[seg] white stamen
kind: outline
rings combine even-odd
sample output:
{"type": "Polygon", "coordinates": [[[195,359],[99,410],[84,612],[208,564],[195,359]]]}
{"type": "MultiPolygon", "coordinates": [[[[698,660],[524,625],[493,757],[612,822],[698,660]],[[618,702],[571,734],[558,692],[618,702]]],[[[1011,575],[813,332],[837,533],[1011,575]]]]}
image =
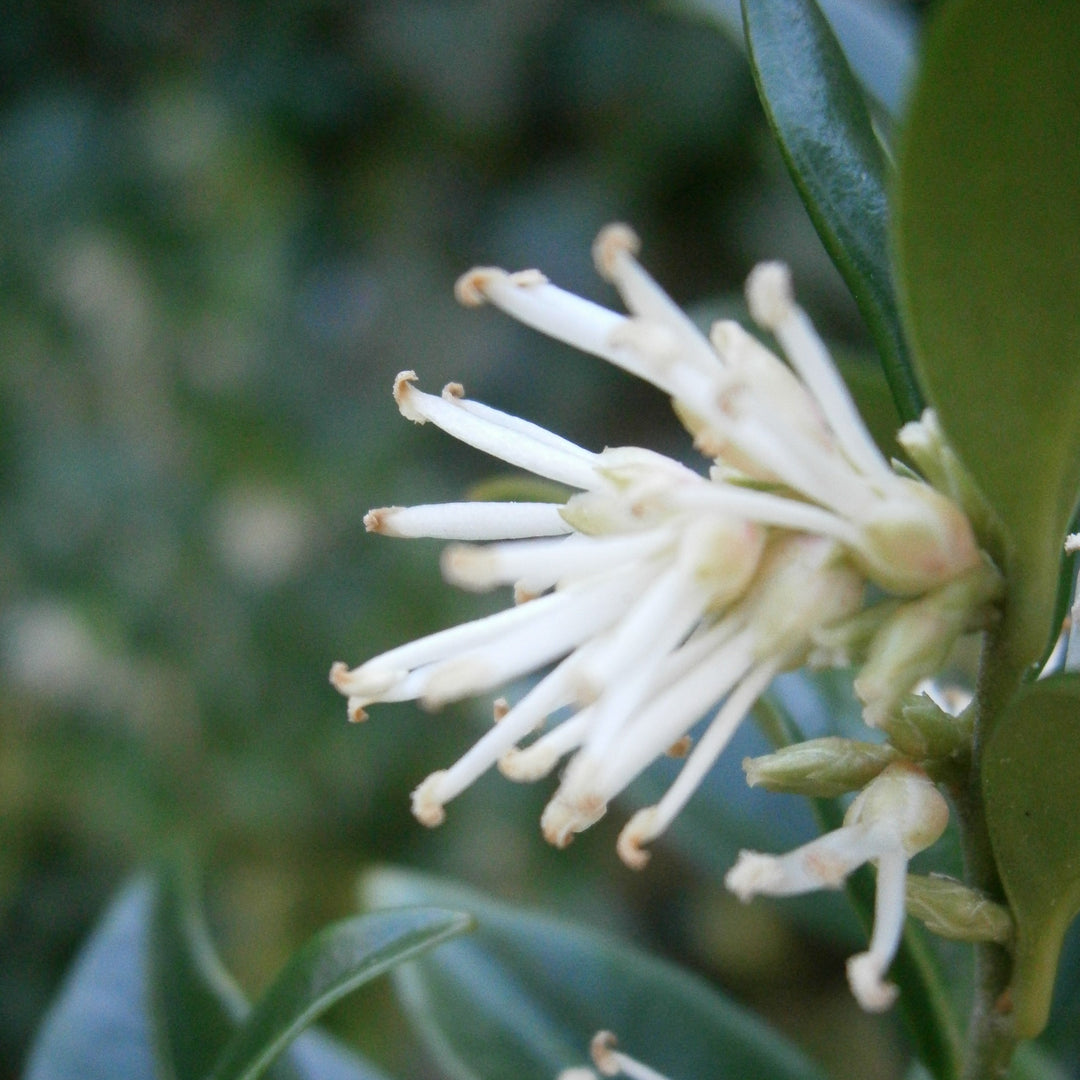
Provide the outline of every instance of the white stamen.
{"type": "Polygon", "coordinates": [[[868,475],[891,475],[891,469],[869,434],[846,387],[813,325],[794,300],[788,268],[780,263],[763,263],[754,269],[747,281],[746,294],[752,317],[776,336],[789,360],[819,403],[840,445],[852,463],[868,475]]]}
{"type": "Polygon", "coordinates": [[[690,799],[731,739],[742,720],[775,675],[780,663],[774,661],[760,665],[749,673],[730,694],[691,753],[675,781],[656,805],[637,812],[623,829],[618,841],[618,850],[625,863],[635,869],[642,869],[650,857],[642,846],[654,840],[664,832],[690,799]]]}
{"type": "Polygon", "coordinates": [[[638,238],[626,225],[616,224],[607,227],[600,232],[593,246],[594,261],[600,273],[615,285],[628,309],[634,314],[667,329],[677,340],[682,361],[706,376],[717,377],[722,367],[718,358],[701,332],[682,310],[641,266],[634,257],[640,246],[638,238]]]}
{"type": "Polygon", "coordinates": [[[873,931],[869,951],[849,958],[847,966],[847,973],[852,992],[862,1008],[871,1012],[883,1012],[892,1006],[898,994],[896,986],[885,981],[884,976],[897,952],[903,931],[905,911],[905,886],[908,862],[906,853],[899,851],[882,855],[878,860],[873,931]]]}
{"type": "Polygon", "coordinates": [[[403,416],[416,422],[431,422],[449,434],[475,448],[535,474],[582,490],[596,486],[597,478],[588,452],[578,446],[576,453],[564,450],[527,434],[511,425],[494,422],[490,416],[481,416],[462,407],[460,401],[453,396],[439,397],[420,391],[412,385],[416,377],[414,372],[401,372],[395,383],[395,399],[403,416]]]}
{"type": "Polygon", "coordinates": [[[573,586],[512,610],[525,612],[530,618],[503,634],[489,639],[469,650],[458,652],[430,668],[420,696],[426,707],[434,709],[450,701],[488,690],[544,666],[600,632],[622,617],[632,602],[645,577],[638,567],[634,573],[573,586]],[[546,605],[547,600],[560,602],[546,605]]]}
{"type": "MultiPolygon", "coordinates": [[[[384,682],[391,684],[404,672],[461,655],[470,650],[505,639],[508,634],[570,618],[578,608],[589,609],[602,597],[612,598],[611,582],[603,578],[575,585],[522,606],[510,608],[486,617],[443,630],[394,648],[351,670],[339,663],[334,665],[330,676],[338,690],[346,694],[367,694],[384,682]]],[[[625,584],[632,591],[636,581],[625,584]]],[[[630,598],[623,596],[622,603],[629,603],[630,598]]]]}
{"type": "Polygon", "coordinates": [[[626,537],[598,538],[574,536],[556,540],[529,540],[478,547],[452,546],[442,556],[443,574],[447,581],[460,587],[481,590],[522,581],[531,593],[539,593],[567,577],[579,577],[599,572],[620,564],[630,565],[651,557],[672,542],[673,530],[652,530],[646,533],[626,537]]]}
{"type": "Polygon", "coordinates": [[[372,509],[363,520],[368,531],[399,538],[429,538],[466,541],[515,539],[525,537],[556,536],[572,532],[572,528],[561,515],[561,505],[556,503],[520,502],[460,502],[372,509]]]}

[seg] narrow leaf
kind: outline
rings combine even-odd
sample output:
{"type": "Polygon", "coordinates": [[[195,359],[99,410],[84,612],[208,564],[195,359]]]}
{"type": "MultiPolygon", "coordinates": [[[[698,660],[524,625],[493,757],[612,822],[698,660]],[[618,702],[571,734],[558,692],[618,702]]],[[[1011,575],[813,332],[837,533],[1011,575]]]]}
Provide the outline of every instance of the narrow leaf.
{"type": "Polygon", "coordinates": [[[1015,1028],[1021,1039],[1040,1033],[1047,1020],[1059,956],[1067,927],[1080,911],[1080,749],[1080,675],[1074,673],[1047,678],[1023,689],[1000,718],[983,755],[983,788],[987,819],[997,866],[1017,927],[1014,974],[1011,990],[1015,1028]]]}
{"type": "Polygon", "coordinates": [[[899,412],[905,421],[919,417],[923,401],[910,367],[895,298],[889,258],[885,158],[872,126],[866,101],[829,24],[813,0],[743,0],[743,11],[751,64],[761,100],[786,162],[817,231],[853,295],[876,343],[899,412]]]}
{"type": "Polygon", "coordinates": [[[149,997],[160,1075],[175,1080],[203,1080],[248,1009],[247,1001],[228,975],[213,949],[197,900],[193,866],[188,859],[175,856],[162,861],[150,917],[149,950],[149,997]]]}
{"type": "MultiPolygon", "coordinates": [[[[909,12],[887,0],[821,0],[820,6],[832,26],[852,68],[867,91],[884,111],[895,119],[900,113],[904,93],[915,65],[916,41],[916,22],[909,12]]],[[[677,0],[677,6],[706,15],[741,46],[745,45],[740,0],[677,0]]]]}
{"type": "Polygon", "coordinates": [[[154,1055],[144,1001],[146,986],[142,963],[154,885],[148,876],[139,876],[122,891],[78,955],[33,1044],[23,1077],[29,1080],[155,1080],[154,1055]]]}
{"type": "Polygon", "coordinates": [[[409,910],[389,911],[347,919],[326,928],[295,954],[255,1007],[222,1053],[212,1073],[213,1080],[255,1080],[293,1038],[345,995],[396,965],[470,928],[470,918],[454,911],[418,908],[409,910]]]}
{"type": "Polygon", "coordinates": [[[772,1080],[821,1080],[819,1071],[784,1040],[695,977],[610,938],[540,915],[527,913],[427,876],[387,869],[366,876],[363,887],[367,900],[373,904],[440,903],[468,909],[476,916],[477,932],[395,972],[395,982],[410,1014],[448,1075],[459,1080],[550,1080],[564,1068],[586,1064],[590,1039],[599,1029],[613,1030],[624,1049],[670,1077],[768,1077],[772,1080]]]}
{"type": "Polygon", "coordinates": [[[895,236],[905,320],[919,378],[949,438],[1001,520],[996,552],[1008,576],[1006,618],[996,659],[999,700],[1007,696],[1024,668],[1038,658],[1055,629],[1051,624],[1062,540],[1080,489],[1080,195],[1080,140],[1076,136],[1080,89],[1075,58],[1080,54],[1080,21],[1074,0],[1019,4],[1012,0],[960,0],[943,6],[928,41],[920,76],[914,90],[899,161],[895,236]]]}

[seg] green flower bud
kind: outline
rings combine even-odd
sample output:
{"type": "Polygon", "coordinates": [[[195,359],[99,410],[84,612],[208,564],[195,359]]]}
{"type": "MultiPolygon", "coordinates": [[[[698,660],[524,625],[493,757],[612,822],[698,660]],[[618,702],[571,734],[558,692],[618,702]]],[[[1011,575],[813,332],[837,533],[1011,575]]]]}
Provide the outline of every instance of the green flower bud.
{"type": "Polygon", "coordinates": [[[865,705],[864,720],[872,727],[885,727],[896,714],[903,699],[921,679],[933,675],[944,666],[953,647],[961,634],[984,626],[990,617],[989,605],[1000,594],[1001,577],[989,562],[981,559],[974,568],[926,596],[902,604],[881,628],[871,644],[866,663],[854,683],[856,693],[865,705]]]}
{"type": "Polygon", "coordinates": [[[863,787],[879,775],[883,769],[898,758],[896,750],[889,746],[837,737],[824,737],[792,745],[770,754],[755,758],[747,758],[742,762],[749,786],[761,786],[770,791],[817,797],[834,797],[863,787]]]}
{"type": "Polygon", "coordinates": [[[908,874],[906,881],[906,906],[908,913],[921,920],[930,931],[943,937],[966,942],[994,942],[1005,945],[1012,937],[1014,930],[1012,917],[1004,906],[993,901],[983,893],[944,875],[933,874],[929,876],[908,874]]]}
{"type": "Polygon", "coordinates": [[[945,711],[924,693],[907,697],[899,710],[885,720],[882,727],[890,743],[904,755],[918,761],[939,760],[948,758],[969,743],[972,735],[971,718],[966,714],[955,716],[945,711]]]}

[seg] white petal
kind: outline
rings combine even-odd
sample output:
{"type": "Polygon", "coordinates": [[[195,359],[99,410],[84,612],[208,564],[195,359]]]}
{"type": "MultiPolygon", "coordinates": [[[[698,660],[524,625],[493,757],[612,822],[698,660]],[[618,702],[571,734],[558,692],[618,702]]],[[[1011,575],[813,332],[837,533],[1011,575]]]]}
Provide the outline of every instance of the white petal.
{"type": "Polygon", "coordinates": [[[399,538],[429,538],[455,540],[499,540],[529,537],[556,536],[571,532],[572,528],[561,515],[562,504],[531,502],[458,502],[372,509],[363,519],[368,531],[399,538]]]}
{"type": "Polygon", "coordinates": [[[859,530],[844,518],[828,510],[800,501],[747,487],[715,482],[700,487],[688,488],[672,493],[671,500],[673,504],[689,511],[709,508],[739,516],[753,522],[831,537],[847,544],[856,544],[862,541],[859,530]]]}
{"type": "Polygon", "coordinates": [[[638,563],[657,553],[672,540],[674,530],[651,530],[640,534],[622,537],[589,537],[577,535],[557,540],[523,540],[519,542],[474,547],[456,546],[448,548],[443,556],[443,574],[448,581],[462,587],[481,590],[522,580],[527,592],[538,593],[565,579],[582,577],[623,564],[638,563]]]}
{"type": "Polygon", "coordinates": [[[636,260],[635,255],[641,244],[635,234],[625,225],[616,224],[606,227],[598,236],[593,246],[594,261],[600,273],[615,285],[627,306],[633,314],[660,325],[673,334],[678,343],[682,362],[709,376],[716,376],[722,371],[719,359],[700,330],[636,260]]]}
{"type": "Polygon", "coordinates": [[[443,392],[444,399],[448,397],[454,398],[457,407],[475,416],[505,429],[525,436],[545,445],[592,463],[595,457],[594,453],[563,437],[558,435],[539,425],[462,396],[463,391],[459,384],[450,384],[443,392]]]}
{"type": "Polygon", "coordinates": [[[539,668],[567,653],[579,644],[604,630],[623,614],[641,587],[646,574],[638,571],[573,586],[511,610],[524,612],[529,617],[512,628],[465,651],[459,651],[426,669],[426,678],[420,696],[426,707],[438,708],[450,701],[485,691],[539,668]]]}
{"type": "Polygon", "coordinates": [[[752,315],[757,322],[775,335],[789,360],[818,402],[840,445],[852,463],[869,475],[891,475],[891,470],[870,436],[847,389],[828,352],[808,317],[794,301],[789,274],[786,267],[774,262],[757,266],[747,281],[746,292],[752,315]]]}
{"type": "Polygon", "coordinates": [[[839,888],[848,874],[866,862],[889,851],[902,850],[891,831],[860,825],[848,825],[832,831],[786,854],[774,856],[748,851],[741,852],[738,860],[725,877],[725,885],[744,902],[759,894],[782,896],[797,895],[825,888],[839,888]]]}
{"type": "Polygon", "coordinates": [[[647,860],[647,853],[641,850],[643,844],[650,842],[663,833],[686,804],[725,748],[749,710],[774,677],[779,664],[775,662],[760,665],[749,673],[730,694],[691,753],[676,780],[657,804],[635,815],[619,836],[619,853],[632,868],[641,868],[647,860]]]}
{"type": "Polygon", "coordinates": [[[494,422],[490,414],[481,416],[464,408],[456,396],[438,397],[418,390],[412,384],[415,379],[414,372],[402,372],[395,383],[395,398],[403,415],[418,422],[431,422],[457,439],[495,457],[533,473],[579,489],[589,489],[597,484],[597,476],[586,451],[577,447],[577,453],[565,450],[515,428],[514,424],[494,422]]]}
{"type": "MultiPolygon", "coordinates": [[[[504,639],[510,634],[538,625],[544,620],[558,622],[579,606],[588,608],[594,598],[611,593],[612,581],[602,579],[573,586],[523,605],[506,609],[484,618],[458,625],[406,643],[373,658],[355,669],[345,670],[343,665],[336,665],[332,671],[333,684],[344,694],[371,694],[371,688],[385,682],[390,685],[405,672],[464,654],[468,651],[504,639]]],[[[632,591],[638,580],[633,578],[625,587],[632,591]]]]}
{"type": "Polygon", "coordinates": [[[608,800],[624,788],[694,724],[706,710],[726,694],[745,674],[752,664],[752,634],[744,631],[661,692],[654,694],[642,708],[619,729],[599,730],[591,734],[581,753],[598,762],[598,779],[601,793],[608,800]]]}
{"type": "Polygon", "coordinates": [[[507,712],[460,758],[449,768],[432,774],[414,791],[414,813],[426,823],[441,823],[443,806],[467,788],[537,726],[551,712],[568,703],[569,697],[565,678],[560,677],[557,669],[540,682],[513,708],[507,712]]]}
{"type": "Polygon", "coordinates": [[[897,996],[896,987],[884,981],[884,977],[898,949],[904,925],[906,880],[908,860],[906,854],[901,850],[881,856],[878,861],[876,886],[874,923],[870,946],[867,952],[851,958],[848,963],[848,976],[853,993],[861,1006],[868,1011],[879,1012],[889,1008],[897,996]]]}

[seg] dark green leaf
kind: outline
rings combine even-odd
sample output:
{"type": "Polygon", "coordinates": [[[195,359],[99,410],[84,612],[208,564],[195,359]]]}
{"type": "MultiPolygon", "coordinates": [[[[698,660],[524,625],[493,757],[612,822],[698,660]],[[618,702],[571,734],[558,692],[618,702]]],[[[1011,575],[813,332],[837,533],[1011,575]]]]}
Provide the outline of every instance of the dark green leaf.
{"type": "Polygon", "coordinates": [[[1080,209],[1080,141],[1075,136],[1080,107],[1080,20],[1073,0],[1020,4],[1012,0],[960,0],[944,6],[929,38],[921,75],[914,91],[899,163],[896,216],[898,279],[918,376],[952,444],[999,516],[1003,532],[995,552],[1008,576],[1006,619],[996,664],[1004,698],[1025,667],[1041,655],[1049,633],[1063,537],[1080,488],[1080,209]]]}
{"type": "Polygon", "coordinates": [[[1017,926],[1014,976],[1011,989],[1016,1030],[1020,1038],[1034,1037],[1046,1024],[1058,960],[1065,932],[1080,910],[1080,704],[1080,674],[1053,676],[1022,689],[1000,717],[983,754],[983,793],[995,859],[1017,926]]]}
{"type": "Polygon", "coordinates": [[[154,1056],[144,1001],[146,988],[142,962],[155,884],[145,875],[134,880],[116,899],[76,959],[33,1044],[24,1076],[30,1080],[155,1080],[154,1056]]]}
{"type": "Polygon", "coordinates": [[[541,915],[525,913],[432,878],[402,871],[381,870],[366,877],[364,893],[373,904],[436,903],[466,908],[476,915],[477,932],[395,972],[395,979],[408,1009],[446,1072],[457,1080],[549,1080],[563,1068],[586,1063],[589,1040],[600,1029],[614,1030],[625,1050],[672,1077],[708,1077],[722,1073],[726,1080],[768,1077],[772,1080],[816,1080],[821,1073],[787,1043],[695,977],[608,938],[541,915]]]}
{"type": "MultiPolygon", "coordinates": [[[[178,864],[162,864],[157,881],[148,874],[138,878],[121,893],[80,953],[32,1048],[25,1075],[30,1080],[159,1080],[163,1076],[205,1077],[197,1044],[200,1037],[207,1039],[209,1054],[221,1039],[223,1021],[248,1013],[248,1005],[213,952],[194,899],[189,871],[178,864]],[[190,1039],[178,1039],[175,1032],[163,1031],[162,1008],[177,1009],[186,1001],[194,1010],[189,1017],[190,1039]],[[181,987],[162,987],[160,983],[175,980],[181,987]],[[146,977],[153,970],[156,986],[146,977]],[[176,966],[163,969],[166,959],[176,966]]],[[[325,1080],[385,1080],[384,1076],[330,1037],[308,1030],[295,1042],[287,1056],[275,1063],[275,1075],[325,1080]]],[[[179,1014],[167,1022],[179,1024],[179,1014]]]]}
{"type": "Polygon", "coordinates": [[[194,871],[190,862],[183,858],[169,858],[162,863],[151,916],[149,946],[149,997],[160,1075],[173,1080],[203,1080],[249,1008],[243,995],[225,971],[211,944],[195,893],[194,871]]]}
{"type": "MultiPolygon", "coordinates": [[[[867,91],[887,113],[894,117],[899,114],[904,91],[915,64],[915,20],[906,12],[894,4],[844,0],[821,0],[820,7],[828,19],[854,71],[867,91]]],[[[732,39],[745,44],[739,0],[680,0],[678,6],[705,14],[727,32],[732,39]]]]}
{"type": "Polygon", "coordinates": [[[885,157],[872,128],[867,104],[829,25],[813,0],[742,0],[751,63],[761,100],[791,174],[823,243],[847,283],[874,338],[900,415],[910,421],[922,412],[922,400],[909,363],[896,304],[889,260],[885,157]]]}
{"type": "Polygon", "coordinates": [[[222,1053],[212,1074],[213,1080],[255,1080],[290,1041],[341,998],[392,967],[466,930],[470,924],[469,917],[453,911],[419,908],[378,913],[350,918],[325,928],[295,954],[256,1005],[222,1053]]]}

